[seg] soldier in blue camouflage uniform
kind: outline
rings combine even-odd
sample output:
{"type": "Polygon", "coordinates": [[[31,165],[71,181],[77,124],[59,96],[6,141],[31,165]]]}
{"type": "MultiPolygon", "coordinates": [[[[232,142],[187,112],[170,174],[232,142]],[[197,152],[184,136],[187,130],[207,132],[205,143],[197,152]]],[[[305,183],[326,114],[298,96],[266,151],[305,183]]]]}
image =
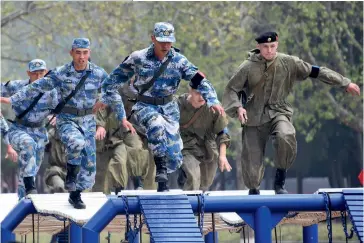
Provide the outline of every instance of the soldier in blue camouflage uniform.
{"type": "Polygon", "coordinates": [[[49,91],[44,93],[32,109],[30,109],[24,116],[20,115],[29,108],[38,95],[30,94],[28,96],[19,98],[16,94],[38,79],[44,77],[47,71],[46,64],[42,59],[35,59],[29,62],[29,70],[27,71],[29,78],[28,80],[16,80],[7,82],[1,86],[1,96],[11,98],[2,98],[2,102],[11,104],[16,116],[15,120],[10,125],[8,134],[10,145],[18,152],[19,156],[18,164],[19,168],[18,181],[18,195],[20,199],[26,195],[30,194],[37,193],[35,185],[35,177],[37,174],[44,157],[44,152],[45,146],[48,142],[48,136],[44,121],[50,113],[50,110],[55,108],[58,102],[56,90],[49,91]]]}
{"type": "Polygon", "coordinates": [[[7,123],[5,119],[1,113],[0,114],[0,124],[1,136],[3,141],[7,147],[7,152],[5,158],[10,158],[13,162],[17,162],[18,156],[17,152],[15,151],[9,142],[9,139],[8,134],[9,128],[7,123]]]}
{"type": "Polygon", "coordinates": [[[57,68],[53,70],[45,77],[35,82],[11,98],[18,100],[22,100],[26,97],[32,96],[55,88],[58,93],[58,97],[63,100],[73,91],[84,75],[88,75],[85,82],[71,99],[67,102],[65,106],[57,116],[57,121],[56,126],[62,142],[66,146],[67,166],[67,173],[65,187],[70,193],[69,202],[76,208],[81,209],[86,207],[81,198],[81,192],[87,189],[91,189],[94,184],[96,171],[96,159],[95,136],[96,124],[92,109],[98,97],[98,90],[100,87],[101,81],[107,77],[107,73],[103,69],[88,61],[90,54],[90,41],[85,38],[78,38],[73,41],[72,48],[70,51],[73,61],[57,68]]]}
{"type": "Polygon", "coordinates": [[[114,70],[102,84],[102,102],[97,105],[98,109],[106,104],[112,107],[124,126],[128,125],[123,104],[117,88],[120,85],[125,83],[135,75],[136,77],[134,85],[138,92],[137,102],[133,107],[134,116],[136,124],[145,129],[149,147],[153,154],[157,169],[155,181],[158,182],[158,191],[164,191],[168,190],[167,185],[168,178],[167,173],[171,173],[180,167],[182,163],[182,157],[181,150],[183,146],[179,131],[179,119],[180,117],[178,105],[173,99],[173,95],[177,91],[181,78],[190,81],[192,87],[200,92],[210,108],[220,113],[225,113],[217,98],[216,92],[206,79],[199,73],[197,67],[191,63],[181,54],[172,47],[172,43],[175,42],[174,27],[169,23],[161,22],[155,24],[153,34],[151,37],[153,44],[145,49],[133,52],[114,70]],[[167,60],[169,60],[169,64],[151,86],[147,88],[145,84],[149,82],[167,60]]]}

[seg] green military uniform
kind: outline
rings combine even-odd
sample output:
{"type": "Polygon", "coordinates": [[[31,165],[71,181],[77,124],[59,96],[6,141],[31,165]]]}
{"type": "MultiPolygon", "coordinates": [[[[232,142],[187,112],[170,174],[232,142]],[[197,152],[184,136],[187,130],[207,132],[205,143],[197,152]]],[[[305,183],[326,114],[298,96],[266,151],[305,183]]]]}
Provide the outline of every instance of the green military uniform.
{"type": "Polygon", "coordinates": [[[244,182],[249,189],[258,189],[264,174],[264,170],[263,159],[266,143],[271,135],[275,153],[275,166],[283,173],[282,178],[284,187],[285,172],[292,164],[296,156],[297,148],[295,132],[292,122],[293,108],[286,100],[293,87],[294,82],[303,80],[309,77],[316,78],[321,81],[328,84],[344,87],[350,83],[350,80],[335,72],[327,68],[314,66],[294,56],[278,53],[273,61],[266,61],[260,54],[260,50],[256,49],[248,53],[248,58],[240,66],[235,74],[233,75],[225,89],[223,97],[223,103],[226,113],[233,118],[238,116],[237,112],[238,108],[243,106],[238,95],[246,88],[248,97],[250,93],[265,75],[260,89],[254,91],[254,95],[251,100],[247,102],[246,108],[248,120],[242,132],[242,142],[243,146],[242,155],[242,167],[244,182]],[[268,72],[265,72],[271,64],[272,66],[268,72]]]}
{"type": "Polygon", "coordinates": [[[183,148],[182,152],[183,156],[183,163],[181,168],[187,178],[183,188],[185,190],[201,190],[206,191],[212,185],[218,165],[219,151],[220,144],[225,143],[228,147],[230,143],[230,137],[227,133],[226,127],[228,123],[227,118],[215,112],[211,111],[206,104],[198,109],[194,108],[187,100],[188,94],[184,94],[178,97],[178,103],[180,111],[180,131],[183,142],[183,148]],[[185,126],[199,109],[202,109],[197,119],[187,127],[185,126]]]}
{"type": "MultiPolygon", "coordinates": [[[[144,189],[154,189],[155,186],[148,176],[154,170],[153,163],[149,150],[146,148],[141,136],[137,134],[133,134],[126,130],[118,121],[114,113],[112,113],[109,107],[101,110],[96,114],[96,122],[97,126],[103,126],[106,130],[106,136],[104,140],[97,142],[97,158],[103,159],[96,164],[103,164],[102,167],[108,166],[106,170],[101,168],[101,171],[105,171],[105,173],[97,173],[96,178],[104,177],[104,182],[103,191],[106,193],[110,193],[110,188],[126,188],[129,176],[136,177],[140,176],[144,184],[145,184],[144,189]]],[[[125,84],[120,91],[124,101],[126,114],[130,114],[133,102],[128,101],[126,97],[130,97],[129,84],[125,84]]],[[[101,189],[100,185],[95,185],[94,190],[101,189]]]]}
{"type": "Polygon", "coordinates": [[[46,169],[45,174],[45,182],[48,188],[51,193],[58,192],[68,192],[64,188],[64,183],[66,176],[66,165],[67,161],[66,159],[65,150],[56,129],[52,127],[48,130],[49,138],[49,142],[48,146],[49,157],[48,162],[50,166],[46,169]]]}

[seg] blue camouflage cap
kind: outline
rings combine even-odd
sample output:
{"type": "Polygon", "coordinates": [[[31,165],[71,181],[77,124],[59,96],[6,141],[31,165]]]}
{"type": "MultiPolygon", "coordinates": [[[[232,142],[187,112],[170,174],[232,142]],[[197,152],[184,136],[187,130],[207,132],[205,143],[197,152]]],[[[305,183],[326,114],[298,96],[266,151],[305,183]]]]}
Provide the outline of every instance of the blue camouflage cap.
{"type": "Polygon", "coordinates": [[[72,45],[72,49],[83,48],[91,49],[90,48],[90,40],[87,38],[75,38],[73,41],[72,45]]]}
{"type": "Polygon", "coordinates": [[[175,42],[176,40],[174,34],[174,28],[172,24],[165,22],[157,22],[159,23],[155,23],[154,30],[154,32],[153,33],[156,38],[157,41],[162,42],[175,42]]]}
{"type": "Polygon", "coordinates": [[[28,63],[29,71],[32,72],[40,70],[44,70],[48,69],[46,67],[46,62],[40,59],[35,59],[33,60],[32,60],[28,63]]]}

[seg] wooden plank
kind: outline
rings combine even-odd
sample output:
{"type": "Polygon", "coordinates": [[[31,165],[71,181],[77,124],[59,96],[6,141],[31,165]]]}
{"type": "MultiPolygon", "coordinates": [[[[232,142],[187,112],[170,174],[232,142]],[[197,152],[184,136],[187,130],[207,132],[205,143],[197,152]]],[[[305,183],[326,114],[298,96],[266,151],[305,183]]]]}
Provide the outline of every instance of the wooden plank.
{"type": "Polygon", "coordinates": [[[159,200],[155,199],[157,200],[140,200],[141,204],[146,205],[154,205],[171,204],[186,204],[190,205],[190,204],[189,200],[181,199],[180,201],[179,199],[173,200],[159,200]]]}
{"type": "Polygon", "coordinates": [[[202,237],[201,234],[202,233],[189,233],[173,232],[157,233],[151,232],[151,236],[154,238],[155,237],[167,237],[165,238],[173,237],[171,238],[178,237],[193,238],[198,237],[202,237]]]}
{"type": "Polygon", "coordinates": [[[192,209],[190,204],[177,204],[165,205],[161,204],[163,205],[143,205],[141,206],[143,210],[154,209],[190,209],[192,213],[192,209]]]}
{"type": "Polygon", "coordinates": [[[147,210],[143,210],[144,214],[181,214],[188,214],[188,213],[192,214],[192,209],[161,209],[149,209],[147,210]]]}
{"type": "Polygon", "coordinates": [[[193,228],[153,228],[153,233],[157,233],[170,232],[172,233],[173,232],[192,233],[199,233],[201,237],[201,234],[200,229],[196,227],[191,227],[193,228]]]}
{"type": "Polygon", "coordinates": [[[150,219],[164,219],[168,217],[169,218],[174,217],[172,218],[181,219],[196,219],[194,215],[192,214],[178,214],[171,216],[163,214],[146,214],[148,215],[144,215],[145,219],[149,220],[150,219]]]}
{"type": "MultiPolygon", "coordinates": [[[[194,226],[189,223],[176,224],[160,223],[155,223],[151,224],[148,224],[148,227],[151,228],[190,228],[194,226]]],[[[197,223],[196,226],[197,228],[197,223]]]]}
{"type": "Polygon", "coordinates": [[[363,195],[344,195],[345,200],[348,201],[354,201],[352,200],[357,201],[363,201],[363,195]]]}
{"type": "Polygon", "coordinates": [[[196,220],[194,219],[187,219],[171,218],[167,218],[163,219],[161,218],[159,219],[148,219],[148,224],[157,223],[167,223],[174,224],[183,223],[187,223],[196,224],[196,220]]]}

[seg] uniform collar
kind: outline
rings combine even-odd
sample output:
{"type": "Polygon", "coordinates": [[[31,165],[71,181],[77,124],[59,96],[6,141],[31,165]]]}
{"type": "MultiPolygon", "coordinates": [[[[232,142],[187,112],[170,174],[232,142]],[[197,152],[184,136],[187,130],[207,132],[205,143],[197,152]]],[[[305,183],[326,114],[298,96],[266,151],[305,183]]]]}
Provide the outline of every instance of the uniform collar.
{"type": "MultiPolygon", "coordinates": [[[[69,65],[68,71],[71,73],[78,73],[75,69],[73,64],[73,60],[69,65]]],[[[92,63],[88,62],[85,70],[84,71],[84,72],[91,71],[91,64],[92,63]]]]}

